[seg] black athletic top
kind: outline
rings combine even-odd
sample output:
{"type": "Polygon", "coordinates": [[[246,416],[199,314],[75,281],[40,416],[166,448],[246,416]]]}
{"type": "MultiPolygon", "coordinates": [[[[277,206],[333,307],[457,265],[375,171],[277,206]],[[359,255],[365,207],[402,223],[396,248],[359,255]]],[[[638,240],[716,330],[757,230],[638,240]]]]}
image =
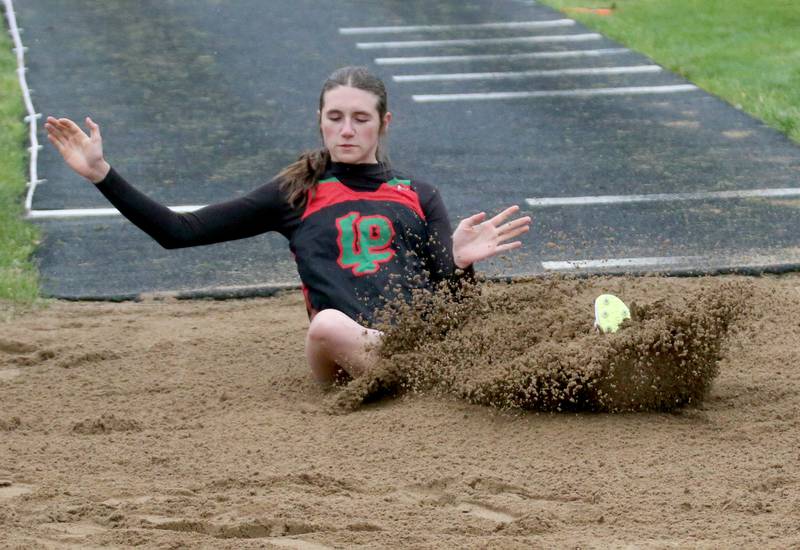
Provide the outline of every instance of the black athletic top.
{"type": "Polygon", "coordinates": [[[152,200],[129,184],[114,169],[96,186],[124,216],[168,249],[210,244],[253,236],[269,231],[277,231],[287,238],[296,262],[310,316],[323,309],[334,308],[369,326],[374,320],[375,312],[389,301],[399,298],[407,301],[415,289],[436,289],[441,282],[455,283],[465,274],[456,268],[452,256],[451,226],[440,194],[432,185],[416,180],[401,179],[383,164],[349,164],[332,162],[303,205],[298,207],[290,205],[276,178],[239,198],[207,206],[194,212],[179,214],[152,200]]]}

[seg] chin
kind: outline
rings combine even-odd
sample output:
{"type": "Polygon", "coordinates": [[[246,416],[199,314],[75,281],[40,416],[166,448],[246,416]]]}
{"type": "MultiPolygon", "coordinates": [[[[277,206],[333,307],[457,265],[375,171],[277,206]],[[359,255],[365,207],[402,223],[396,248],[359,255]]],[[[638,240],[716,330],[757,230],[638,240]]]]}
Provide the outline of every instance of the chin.
{"type": "Polygon", "coordinates": [[[358,152],[339,154],[335,160],[335,161],[340,162],[354,164],[359,164],[368,162],[367,158],[358,152]]]}

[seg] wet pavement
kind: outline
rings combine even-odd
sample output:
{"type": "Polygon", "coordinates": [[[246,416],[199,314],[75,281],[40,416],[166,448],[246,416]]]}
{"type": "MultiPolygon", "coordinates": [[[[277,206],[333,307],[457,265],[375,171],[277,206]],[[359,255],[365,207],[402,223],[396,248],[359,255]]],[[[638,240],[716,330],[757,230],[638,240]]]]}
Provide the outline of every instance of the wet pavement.
{"type": "MultiPolygon", "coordinates": [[[[102,125],[106,157],[128,180],[169,206],[206,204],[239,195],[268,180],[302,150],[319,145],[315,122],[319,89],[326,75],[341,65],[365,64],[387,82],[394,119],[388,146],[397,168],[433,183],[443,191],[453,222],[478,210],[496,211],[515,202],[535,218],[523,253],[479,266],[490,275],[531,275],[551,270],[709,272],[732,270],[786,270],[800,264],[799,195],[791,191],[775,197],[721,198],[715,192],[794,188],[800,179],[800,148],[780,134],[702,90],[685,89],[688,82],[553,11],[526,1],[313,1],[205,0],[150,3],[30,0],[16,7],[27,51],[28,78],[38,112],[81,119],[88,113],[102,125]],[[539,198],[653,195],[707,193],[702,198],[629,203],[534,206],[539,198]],[[370,26],[448,25],[442,28],[363,30],[370,26]],[[476,26],[495,22],[551,22],[546,26],[476,26]]],[[[274,235],[187,250],[165,251],[122,218],[40,219],[45,238],[37,254],[45,293],[66,298],[126,298],[149,292],[182,291],[191,295],[225,294],[232,285],[256,294],[299,283],[284,238],[274,235]]],[[[108,207],[102,195],[67,169],[49,145],[40,154],[39,174],[45,179],[34,195],[33,210],[108,207]]]]}

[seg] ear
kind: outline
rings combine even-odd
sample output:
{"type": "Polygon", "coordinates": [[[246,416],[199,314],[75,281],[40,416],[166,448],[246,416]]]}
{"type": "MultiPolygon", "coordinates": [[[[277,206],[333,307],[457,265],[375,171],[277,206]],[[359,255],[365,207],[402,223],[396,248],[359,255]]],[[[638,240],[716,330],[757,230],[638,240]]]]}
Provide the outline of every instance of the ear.
{"type": "Polygon", "coordinates": [[[382,126],[383,126],[382,132],[385,133],[388,129],[390,123],[392,119],[392,113],[387,111],[383,118],[383,122],[382,126]]]}

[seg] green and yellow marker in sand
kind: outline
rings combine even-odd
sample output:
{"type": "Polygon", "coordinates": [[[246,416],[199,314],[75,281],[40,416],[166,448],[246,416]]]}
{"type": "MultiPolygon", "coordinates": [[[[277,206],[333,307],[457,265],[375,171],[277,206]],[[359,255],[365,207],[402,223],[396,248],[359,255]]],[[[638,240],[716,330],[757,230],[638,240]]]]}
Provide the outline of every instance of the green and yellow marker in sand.
{"type": "Polygon", "coordinates": [[[631,317],[629,309],[622,300],[615,296],[610,294],[602,294],[595,299],[595,326],[605,333],[612,333],[617,331],[624,320],[631,317]]]}

